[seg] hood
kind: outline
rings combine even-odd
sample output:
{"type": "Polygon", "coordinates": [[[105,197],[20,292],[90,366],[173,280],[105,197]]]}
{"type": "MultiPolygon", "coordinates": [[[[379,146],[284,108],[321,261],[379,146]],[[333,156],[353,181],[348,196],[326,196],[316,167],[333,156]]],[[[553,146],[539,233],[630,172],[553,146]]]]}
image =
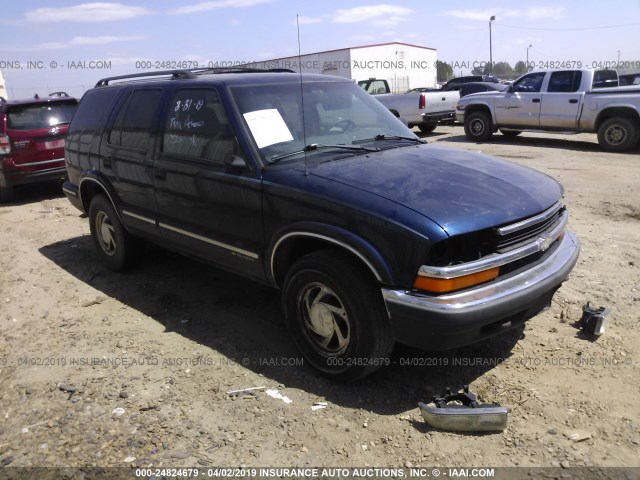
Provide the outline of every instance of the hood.
{"type": "Polygon", "coordinates": [[[411,209],[427,217],[438,224],[451,236],[505,224],[539,213],[557,202],[562,195],[562,186],[551,177],[523,166],[464,150],[426,145],[421,145],[394,149],[323,163],[310,168],[310,175],[332,181],[376,195],[411,209]]]}
{"type": "Polygon", "coordinates": [[[460,98],[459,104],[469,100],[475,98],[490,98],[503,97],[507,93],[503,90],[504,91],[488,91],[472,93],[460,98]]]}

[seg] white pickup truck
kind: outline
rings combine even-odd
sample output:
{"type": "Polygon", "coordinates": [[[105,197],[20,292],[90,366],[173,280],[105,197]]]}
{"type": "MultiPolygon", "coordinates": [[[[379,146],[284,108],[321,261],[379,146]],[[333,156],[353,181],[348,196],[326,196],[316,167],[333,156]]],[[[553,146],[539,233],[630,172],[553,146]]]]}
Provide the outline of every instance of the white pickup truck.
{"type": "Polygon", "coordinates": [[[371,79],[358,81],[359,85],[384,105],[395,115],[407,123],[409,127],[417,127],[424,133],[432,132],[440,121],[449,121],[453,122],[454,118],[456,105],[460,97],[458,91],[444,91],[435,89],[424,91],[413,91],[397,94],[391,94],[387,80],[371,78],[371,79]]]}
{"type": "Polygon", "coordinates": [[[518,79],[504,92],[486,92],[470,95],[460,99],[456,108],[456,120],[464,125],[466,137],[474,141],[486,141],[499,129],[504,136],[516,136],[524,130],[555,132],[596,132],[601,148],[610,151],[624,151],[635,147],[640,139],[640,86],[617,87],[618,79],[616,72],[611,70],[558,70],[528,73],[518,79]]]}

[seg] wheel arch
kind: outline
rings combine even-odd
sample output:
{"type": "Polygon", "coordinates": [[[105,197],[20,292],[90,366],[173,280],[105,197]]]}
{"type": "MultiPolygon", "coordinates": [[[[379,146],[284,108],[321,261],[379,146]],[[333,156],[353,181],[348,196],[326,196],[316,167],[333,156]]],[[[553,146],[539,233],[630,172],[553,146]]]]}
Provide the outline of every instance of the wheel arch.
{"type": "Polygon", "coordinates": [[[120,220],[122,222],[121,214],[114,201],[113,195],[112,195],[104,182],[100,180],[95,174],[89,174],[82,178],[79,183],[79,195],[85,212],[88,212],[92,200],[96,195],[103,194],[108,198],[120,220]]]}
{"type": "Polygon", "coordinates": [[[614,117],[624,117],[629,118],[637,123],[638,123],[638,128],[640,128],[640,115],[638,111],[633,108],[624,106],[608,107],[597,115],[595,126],[596,132],[600,127],[604,121],[614,117]]]}
{"type": "Polygon", "coordinates": [[[491,127],[495,130],[496,124],[495,118],[493,112],[489,106],[484,104],[473,104],[465,107],[465,121],[469,114],[479,112],[483,112],[488,114],[490,118],[492,123],[491,127]]]}
{"type": "Polygon", "coordinates": [[[298,228],[288,230],[277,236],[272,243],[266,258],[268,262],[268,276],[273,284],[278,287],[282,286],[288,270],[294,262],[306,254],[316,251],[326,249],[334,249],[347,254],[358,262],[366,271],[370,272],[375,280],[381,284],[394,284],[394,275],[386,260],[370,243],[350,232],[334,227],[305,225],[298,228]]]}

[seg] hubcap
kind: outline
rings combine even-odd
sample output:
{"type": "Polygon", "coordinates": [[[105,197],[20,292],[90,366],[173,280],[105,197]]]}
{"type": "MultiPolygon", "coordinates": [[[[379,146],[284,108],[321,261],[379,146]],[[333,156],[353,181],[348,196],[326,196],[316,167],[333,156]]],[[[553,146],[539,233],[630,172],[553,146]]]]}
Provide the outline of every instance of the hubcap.
{"type": "Polygon", "coordinates": [[[350,326],[347,313],[340,299],[330,288],[320,283],[312,283],[303,288],[299,297],[303,323],[303,330],[305,335],[318,352],[327,356],[336,356],[342,354],[347,349],[350,339],[350,326]]]}
{"type": "Polygon", "coordinates": [[[626,131],[622,128],[614,125],[609,128],[606,133],[606,136],[609,143],[617,145],[621,143],[625,140],[626,136],[626,131]]]}
{"type": "Polygon", "coordinates": [[[96,216],[95,224],[98,240],[102,249],[107,255],[112,256],[116,250],[116,245],[114,228],[108,216],[105,212],[99,212],[96,216]]]}
{"type": "Polygon", "coordinates": [[[479,121],[476,121],[472,123],[472,129],[473,133],[477,135],[482,134],[483,130],[484,130],[484,126],[483,122],[479,121]]]}

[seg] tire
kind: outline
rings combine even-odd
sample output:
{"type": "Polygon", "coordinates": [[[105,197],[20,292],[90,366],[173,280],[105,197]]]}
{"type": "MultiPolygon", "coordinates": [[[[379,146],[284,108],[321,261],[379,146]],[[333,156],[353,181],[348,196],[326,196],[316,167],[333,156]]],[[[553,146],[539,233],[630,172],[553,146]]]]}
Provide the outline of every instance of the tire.
{"type": "Polygon", "coordinates": [[[506,137],[515,137],[521,134],[522,132],[523,131],[511,130],[500,130],[501,134],[506,137]]]}
{"type": "Polygon", "coordinates": [[[639,139],[640,133],[638,126],[632,119],[625,117],[613,117],[604,121],[600,126],[597,133],[599,145],[605,150],[613,152],[621,152],[629,149],[635,146],[639,139]]]}
{"type": "Polygon", "coordinates": [[[0,186],[0,203],[8,203],[12,201],[13,199],[13,188],[12,186],[8,186],[4,187],[0,186]]]}
{"type": "Polygon", "coordinates": [[[423,123],[418,125],[419,130],[424,133],[429,133],[434,131],[437,127],[437,123],[423,123]]]}
{"type": "Polygon", "coordinates": [[[492,128],[491,117],[486,112],[478,111],[472,113],[465,118],[464,127],[465,134],[468,139],[479,142],[488,140],[493,135],[492,128]]]}
{"type": "Polygon", "coordinates": [[[334,380],[351,381],[365,377],[387,363],[395,342],[380,290],[370,273],[348,256],[338,251],[323,250],[301,257],[291,268],[286,277],[282,294],[283,309],[287,325],[299,350],[307,361],[324,375],[334,380]]]}
{"type": "Polygon", "coordinates": [[[91,202],[89,210],[90,231],[96,249],[102,263],[112,271],[122,271],[133,265],[138,258],[141,251],[139,240],[131,236],[123,227],[110,201],[103,195],[96,195],[91,202]]]}

